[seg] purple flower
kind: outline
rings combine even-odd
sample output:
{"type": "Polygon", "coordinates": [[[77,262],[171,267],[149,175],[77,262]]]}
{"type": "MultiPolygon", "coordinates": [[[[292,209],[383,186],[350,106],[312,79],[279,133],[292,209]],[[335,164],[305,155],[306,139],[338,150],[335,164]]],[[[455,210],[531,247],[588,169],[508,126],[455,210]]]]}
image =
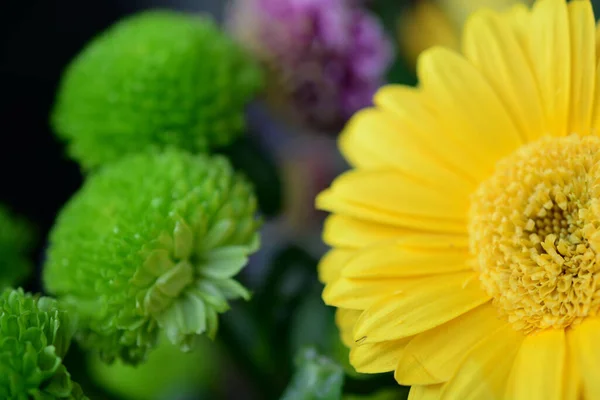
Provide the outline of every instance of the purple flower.
{"type": "Polygon", "coordinates": [[[292,117],[317,130],[337,131],[355,111],[371,104],[373,94],[382,83],[392,60],[392,46],[378,20],[356,2],[347,0],[235,0],[230,10],[228,22],[231,30],[238,40],[263,61],[269,70],[270,82],[266,100],[286,117],[292,117]]]}

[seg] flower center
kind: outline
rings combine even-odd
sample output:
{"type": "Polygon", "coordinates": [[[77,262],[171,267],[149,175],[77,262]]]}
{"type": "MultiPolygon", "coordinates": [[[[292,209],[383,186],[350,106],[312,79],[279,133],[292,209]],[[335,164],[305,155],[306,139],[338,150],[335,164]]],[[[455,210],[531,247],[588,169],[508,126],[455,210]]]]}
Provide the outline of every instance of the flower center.
{"type": "Polygon", "coordinates": [[[599,264],[600,254],[600,138],[592,136],[581,137],[573,135],[568,137],[546,139],[524,146],[498,163],[495,174],[480,185],[472,199],[469,228],[471,252],[476,259],[476,265],[483,287],[494,298],[494,303],[517,329],[529,333],[548,328],[565,328],[580,321],[587,316],[597,314],[600,309],[599,264]]]}

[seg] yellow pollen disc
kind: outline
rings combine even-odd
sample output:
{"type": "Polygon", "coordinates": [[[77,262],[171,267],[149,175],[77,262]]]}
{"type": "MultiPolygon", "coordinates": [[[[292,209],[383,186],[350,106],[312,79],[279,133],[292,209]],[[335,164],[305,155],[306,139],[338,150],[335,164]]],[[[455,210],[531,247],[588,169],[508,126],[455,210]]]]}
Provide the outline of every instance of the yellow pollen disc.
{"type": "Polygon", "coordinates": [[[494,303],[517,329],[529,333],[548,328],[564,328],[580,322],[585,317],[598,314],[600,307],[599,273],[600,233],[600,138],[591,136],[573,136],[541,140],[525,146],[498,163],[495,174],[481,185],[473,196],[469,219],[470,246],[483,287],[494,298],[494,303]]]}

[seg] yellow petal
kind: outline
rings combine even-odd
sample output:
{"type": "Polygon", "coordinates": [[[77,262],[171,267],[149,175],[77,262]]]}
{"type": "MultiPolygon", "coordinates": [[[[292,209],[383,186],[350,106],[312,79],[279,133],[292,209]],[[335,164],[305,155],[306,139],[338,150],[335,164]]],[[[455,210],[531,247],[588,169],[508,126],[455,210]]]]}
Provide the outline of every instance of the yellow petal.
{"type": "Polygon", "coordinates": [[[349,278],[386,278],[420,276],[445,273],[471,269],[469,263],[468,238],[464,236],[438,235],[407,235],[401,239],[376,246],[357,252],[348,262],[342,272],[343,276],[349,278]]]}
{"type": "Polygon", "coordinates": [[[467,190],[461,191],[448,182],[438,182],[438,188],[421,181],[416,181],[406,175],[393,171],[367,171],[355,170],[343,174],[335,180],[331,188],[332,195],[361,205],[377,207],[391,213],[406,214],[431,218],[441,218],[461,221],[465,219],[469,193],[467,190]]]}
{"type": "Polygon", "coordinates": [[[335,318],[336,324],[340,331],[342,341],[347,347],[351,347],[354,345],[353,334],[353,330],[356,322],[361,315],[362,311],[339,308],[336,311],[335,318]]]}
{"type": "Polygon", "coordinates": [[[562,136],[568,133],[569,111],[569,105],[571,89],[571,60],[569,19],[566,1],[562,0],[540,0],[535,3],[528,31],[530,60],[534,71],[540,92],[549,134],[562,136]]]}
{"type": "Polygon", "coordinates": [[[321,260],[318,267],[319,280],[324,283],[330,282],[338,278],[341,274],[341,272],[349,259],[354,255],[355,251],[346,249],[331,249],[321,260]]]}
{"type": "Polygon", "coordinates": [[[593,399],[600,398],[600,359],[600,342],[598,339],[600,336],[600,318],[588,318],[578,326],[567,332],[568,342],[569,348],[573,350],[578,361],[583,381],[583,392],[586,399],[593,399]]]}
{"type": "Polygon", "coordinates": [[[467,353],[479,342],[493,332],[503,327],[506,323],[497,317],[497,309],[488,303],[472,310],[444,324],[415,336],[401,355],[395,375],[396,380],[403,385],[429,385],[448,381],[454,374],[467,353]]]}
{"type": "Polygon", "coordinates": [[[363,310],[369,307],[370,305],[379,301],[385,297],[402,292],[403,285],[413,284],[414,280],[406,279],[383,279],[359,280],[344,278],[343,277],[326,285],[322,295],[324,302],[328,305],[356,310],[363,310]]]}
{"type": "Polygon", "coordinates": [[[516,30],[506,23],[498,14],[487,11],[482,11],[469,20],[466,26],[463,41],[463,51],[467,59],[480,70],[498,95],[518,128],[528,142],[538,139],[544,132],[544,116],[538,88],[525,51],[519,42],[516,30]]]}
{"type": "Polygon", "coordinates": [[[596,24],[596,57],[600,57],[600,24],[596,24]]]}
{"type": "Polygon", "coordinates": [[[568,6],[570,25],[571,49],[571,89],[569,133],[588,134],[590,130],[594,99],[596,81],[595,28],[595,21],[591,3],[587,0],[578,0],[569,2],[568,6]]]}
{"type": "Polygon", "coordinates": [[[507,382],[512,365],[520,344],[523,339],[523,335],[513,329],[510,325],[506,324],[501,328],[487,336],[472,349],[466,356],[462,364],[452,379],[444,385],[440,399],[449,400],[503,400],[507,382]]]}
{"type": "Polygon", "coordinates": [[[383,242],[405,235],[413,231],[407,229],[403,229],[396,226],[376,223],[342,215],[337,214],[333,214],[326,219],[323,232],[323,239],[328,245],[336,247],[353,248],[360,248],[383,242]]]}
{"type": "Polygon", "coordinates": [[[456,191],[451,187],[432,187],[422,182],[415,181],[404,175],[394,171],[366,171],[356,170],[345,173],[336,179],[331,188],[321,193],[317,198],[316,202],[318,208],[325,210],[368,220],[412,228],[438,231],[464,232],[466,228],[465,221],[468,203],[468,193],[456,191]]]}
{"type": "Polygon", "coordinates": [[[395,169],[410,177],[435,187],[444,181],[443,188],[453,186],[457,190],[470,193],[475,187],[474,183],[463,176],[454,172],[445,165],[442,160],[427,151],[419,143],[419,139],[413,137],[414,133],[403,129],[402,124],[397,123],[392,113],[380,109],[370,108],[358,112],[350,121],[340,137],[339,146],[341,151],[349,162],[357,168],[374,169],[395,169]]]}
{"type": "Polygon", "coordinates": [[[596,90],[595,92],[594,107],[594,111],[592,124],[596,135],[600,135],[600,23],[596,27],[596,61],[597,65],[596,70],[596,79],[595,86],[596,90]]]}
{"type": "Polygon", "coordinates": [[[425,94],[430,98],[438,112],[438,118],[445,128],[443,134],[451,137],[465,149],[465,153],[479,163],[478,177],[485,178],[492,172],[497,161],[509,154],[524,143],[523,139],[497,95],[478,69],[457,53],[441,48],[433,48],[424,52],[419,60],[418,69],[421,85],[425,94]]]}
{"type": "Polygon", "coordinates": [[[417,334],[440,325],[451,320],[488,301],[489,297],[483,290],[479,281],[474,273],[469,271],[436,276],[415,281],[414,285],[397,294],[386,297],[372,305],[364,311],[356,324],[354,335],[357,342],[368,343],[399,339],[417,334]]]}
{"type": "Polygon", "coordinates": [[[577,400],[581,399],[581,392],[582,384],[578,361],[574,350],[569,343],[568,336],[566,339],[566,350],[564,374],[563,379],[564,381],[563,400],[577,400]]]}
{"type": "Polygon", "coordinates": [[[411,387],[408,398],[407,400],[439,400],[441,395],[442,385],[415,386],[411,387]]]}
{"type": "Polygon", "coordinates": [[[563,329],[551,329],[533,335],[527,336],[522,343],[514,363],[509,380],[506,398],[517,400],[559,400],[563,398],[564,382],[563,383],[566,351],[566,341],[563,329]]]}
{"type": "Polygon", "coordinates": [[[596,56],[599,57],[600,57],[600,24],[597,24],[596,27],[596,56]]]}
{"type": "Polygon", "coordinates": [[[374,102],[377,106],[391,115],[401,132],[406,132],[406,136],[425,152],[440,160],[457,174],[464,176],[473,182],[478,183],[481,179],[480,167],[481,163],[472,157],[468,151],[448,133],[447,127],[443,125],[429,103],[432,102],[418,89],[400,85],[388,85],[381,88],[374,97],[374,102]]]}
{"type": "Polygon", "coordinates": [[[520,45],[524,49],[528,52],[529,45],[528,42],[528,31],[531,19],[531,12],[529,8],[523,4],[516,4],[506,11],[501,16],[505,24],[513,30],[520,45]]]}
{"type": "Polygon", "coordinates": [[[350,362],[357,372],[366,373],[380,373],[393,371],[395,368],[402,352],[412,338],[406,338],[398,340],[375,343],[357,344],[353,346],[350,352],[350,362]]]}
{"type": "Polygon", "coordinates": [[[592,129],[591,133],[595,135],[600,135],[600,63],[599,63],[596,70],[596,88],[598,88],[595,93],[595,97],[594,101],[592,121],[592,129]]]}
{"type": "Polygon", "coordinates": [[[464,234],[466,231],[465,221],[459,222],[455,220],[438,218],[429,218],[405,214],[393,213],[373,207],[363,205],[341,198],[330,190],[326,190],[317,196],[317,207],[323,210],[330,211],[334,210],[338,214],[353,217],[367,221],[383,224],[388,224],[405,229],[416,230],[427,232],[453,233],[464,234]]]}

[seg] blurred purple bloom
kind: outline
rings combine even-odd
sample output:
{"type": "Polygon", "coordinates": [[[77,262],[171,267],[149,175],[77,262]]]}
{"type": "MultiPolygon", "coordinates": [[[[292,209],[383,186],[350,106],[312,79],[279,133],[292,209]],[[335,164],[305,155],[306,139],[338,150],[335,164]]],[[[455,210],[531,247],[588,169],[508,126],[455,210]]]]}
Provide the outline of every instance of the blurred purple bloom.
{"type": "Polygon", "coordinates": [[[238,39],[268,66],[272,80],[267,100],[273,105],[283,109],[311,127],[321,130],[337,130],[356,111],[371,104],[373,94],[382,83],[393,58],[391,43],[378,20],[355,2],[347,0],[234,0],[229,16],[230,29],[238,39]]]}

